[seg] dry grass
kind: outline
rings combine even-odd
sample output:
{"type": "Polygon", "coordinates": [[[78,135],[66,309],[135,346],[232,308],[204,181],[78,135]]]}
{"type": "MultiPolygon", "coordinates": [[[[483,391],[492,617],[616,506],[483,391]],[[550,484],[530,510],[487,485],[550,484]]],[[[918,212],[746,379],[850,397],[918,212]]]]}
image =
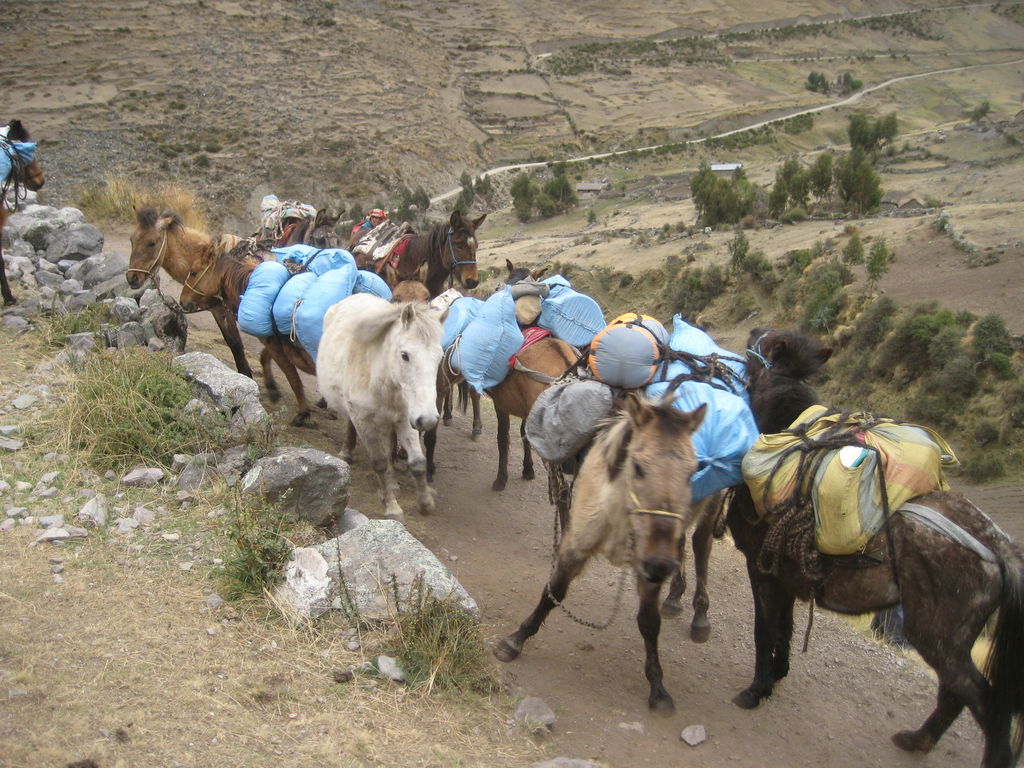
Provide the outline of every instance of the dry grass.
{"type": "Polygon", "coordinates": [[[195,192],[176,181],[164,181],[147,186],[122,175],[108,174],[102,183],[81,189],[78,195],[77,207],[83,211],[88,221],[105,221],[132,224],[135,219],[134,211],[139,208],[150,207],[179,214],[186,226],[203,231],[208,229],[208,214],[205,206],[195,192]]]}

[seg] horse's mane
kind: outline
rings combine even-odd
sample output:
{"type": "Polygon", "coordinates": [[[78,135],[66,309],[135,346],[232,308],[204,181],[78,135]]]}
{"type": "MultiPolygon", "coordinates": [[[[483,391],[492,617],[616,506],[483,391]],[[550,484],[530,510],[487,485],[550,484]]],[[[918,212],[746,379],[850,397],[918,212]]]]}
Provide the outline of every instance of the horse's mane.
{"type": "Polygon", "coordinates": [[[396,323],[408,321],[408,325],[414,332],[417,338],[428,343],[431,339],[432,324],[437,327],[436,310],[421,301],[397,304],[386,303],[374,307],[363,316],[357,330],[357,337],[363,344],[372,344],[378,342],[396,323]]]}
{"type": "Polygon", "coordinates": [[[30,139],[28,131],[25,129],[20,120],[11,120],[8,125],[7,138],[12,141],[26,142],[30,139]]]}
{"type": "Polygon", "coordinates": [[[231,252],[216,254],[215,268],[220,276],[221,287],[228,305],[237,307],[247,287],[252,274],[259,262],[252,260],[239,259],[231,252]]]}
{"type": "MultiPolygon", "coordinates": [[[[621,408],[616,414],[601,422],[602,429],[597,439],[596,448],[602,452],[609,470],[609,479],[614,480],[620,471],[627,456],[634,432],[634,419],[627,409],[621,408]]],[[[658,422],[658,428],[662,433],[675,436],[692,430],[691,415],[674,407],[669,403],[645,402],[644,405],[658,422]]]]}

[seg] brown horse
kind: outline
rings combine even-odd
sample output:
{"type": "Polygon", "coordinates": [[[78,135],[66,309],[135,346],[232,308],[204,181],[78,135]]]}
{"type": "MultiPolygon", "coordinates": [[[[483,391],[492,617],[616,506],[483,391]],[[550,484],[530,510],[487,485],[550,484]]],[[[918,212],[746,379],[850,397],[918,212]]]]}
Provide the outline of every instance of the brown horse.
{"type": "MultiPolygon", "coordinates": [[[[819,556],[819,574],[802,565],[814,538],[787,534],[777,560],[760,567],[768,533],[787,522],[788,515],[771,524],[757,515],[748,487],[738,486],[726,517],[736,545],[745,555],[755,603],[755,667],[753,683],[733,699],[740,707],[753,708],[772,694],[775,683],[788,675],[794,599],[813,599],[822,607],[845,614],[862,614],[902,603],[907,638],[938,676],[937,706],[918,730],[895,733],[893,743],[907,751],[929,752],[966,706],[977,721],[986,739],[982,765],[986,768],[1008,768],[1018,762],[1024,737],[1024,559],[1016,545],[979,509],[960,494],[939,490],[911,500],[917,509],[895,511],[864,549],[879,555],[875,560],[860,559],[855,567],[844,567],[851,558],[819,556]],[[984,674],[973,663],[970,650],[995,611],[999,616],[990,639],[992,648],[984,674]]],[[[751,335],[747,359],[751,405],[761,432],[782,432],[805,408],[817,403],[817,394],[804,380],[820,369],[829,352],[803,333],[756,330],[751,335]]]]}
{"type": "MultiPolygon", "coordinates": [[[[0,182],[0,233],[2,231],[9,213],[17,209],[19,201],[25,198],[22,188],[32,191],[38,191],[44,184],[45,178],[35,152],[17,152],[16,144],[30,144],[30,137],[20,120],[12,120],[0,134],[0,151],[6,159],[5,166],[9,163],[11,169],[0,182]],[[13,192],[12,209],[7,209],[7,194],[13,192]],[[26,154],[31,158],[26,160],[26,154]]],[[[16,300],[9,286],[1,246],[0,249],[0,290],[5,306],[15,304],[16,300]]]]}
{"type": "Polygon", "coordinates": [[[681,542],[700,512],[691,502],[690,478],[698,465],[690,436],[701,424],[706,405],[688,414],[669,405],[651,404],[634,394],[625,396],[625,408],[597,435],[580,468],[567,527],[553,567],[536,608],[514,633],[501,640],[494,648],[495,655],[505,663],[519,657],[526,640],[536,634],[549,612],[563,601],[570,584],[593,554],[602,553],[615,565],[633,567],[640,600],[637,621],[646,649],[645,673],[650,686],[648,704],[653,711],[672,712],[675,703],[664,687],[657,645],[661,622],[658,600],[663,583],[679,570],[681,542]]]}
{"type": "Polygon", "coordinates": [[[451,215],[449,220],[438,224],[429,231],[408,236],[408,243],[403,249],[396,265],[392,266],[388,258],[378,271],[392,289],[402,280],[420,280],[426,285],[432,298],[445,291],[446,284],[456,283],[464,289],[471,290],[479,284],[476,256],[477,246],[476,231],[486,218],[486,213],[473,221],[456,210],[451,215]]]}
{"type": "MultiPolygon", "coordinates": [[[[137,225],[130,238],[132,248],[126,275],[129,286],[140,289],[148,278],[157,283],[158,273],[162,267],[177,283],[184,283],[193,263],[226,251],[238,244],[239,239],[231,235],[215,239],[206,234],[184,226],[180,218],[173,214],[159,215],[154,208],[136,209],[137,225]]],[[[252,372],[245,354],[243,344],[234,313],[220,301],[212,301],[207,308],[213,316],[232,355],[238,372],[252,378],[252,372]]],[[[272,377],[267,378],[268,360],[262,360],[267,385],[271,398],[276,400],[280,395],[272,377]]]]}
{"type": "MultiPolygon", "coordinates": [[[[179,300],[185,312],[195,312],[222,303],[236,320],[242,296],[248,286],[252,273],[262,262],[261,257],[239,259],[234,252],[208,252],[190,264],[179,300]]],[[[269,370],[269,360],[273,360],[282,370],[296,398],[298,410],[291,423],[294,427],[309,424],[311,412],[299,371],[316,376],[315,362],[299,341],[286,334],[275,333],[269,337],[259,339],[264,346],[262,357],[265,379],[269,370]]]]}

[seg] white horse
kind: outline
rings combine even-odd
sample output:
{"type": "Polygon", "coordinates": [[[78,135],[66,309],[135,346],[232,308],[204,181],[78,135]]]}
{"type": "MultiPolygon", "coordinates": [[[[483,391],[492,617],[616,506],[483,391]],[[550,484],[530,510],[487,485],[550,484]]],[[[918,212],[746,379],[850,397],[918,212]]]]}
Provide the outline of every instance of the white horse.
{"type": "Polygon", "coordinates": [[[437,374],[442,355],[441,340],[445,313],[419,303],[394,304],[370,294],[358,293],[338,302],[327,311],[316,363],[318,387],[327,404],[350,422],[341,458],[350,462],[357,436],[363,442],[381,486],[380,496],[387,518],[402,520],[404,516],[395,494],[397,489],[392,467],[392,435],[407,454],[409,469],[416,481],[418,506],[422,514],[434,512],[435,495],[426,478],[426,462],[419,433],[436,427],[439,417],[437,407],[437,374]]]}

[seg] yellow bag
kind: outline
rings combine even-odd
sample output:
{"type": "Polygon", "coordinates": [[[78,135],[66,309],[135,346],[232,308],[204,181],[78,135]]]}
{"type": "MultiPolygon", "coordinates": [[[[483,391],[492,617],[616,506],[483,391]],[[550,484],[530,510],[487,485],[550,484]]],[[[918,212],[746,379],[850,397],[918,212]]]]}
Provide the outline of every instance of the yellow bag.
{"type": "Polygon", "coordinates": [[[812,501],[816,522],[816,541],[819,551],[828,554],[850,554],[861,551],[867,542],[883,525],[885,510],[878,468],[881,461],[887,505],[890,513],[911,498],[931,491],[949,489],[941,470],[957,463],[954,452],[943,438],[928,428],[877,417],[867,413],[843,414],[818,405],[805,410],[789,429],[806,428],[801,435],[786,432],[760,436],[742,462],[744,479],[750,489],[759,514],[770,513],[778,504],[798,494],[812,501]],[[804,465],[814,470],[803,477],[797,476],[801,456],[805,451],[795,449],[802,443],[814,453],[811,462],[804,465]],[[829,445],[813,447],[823,436],[829,445]],[[847,444],[838,448],[834,438],[847,444]]]}

